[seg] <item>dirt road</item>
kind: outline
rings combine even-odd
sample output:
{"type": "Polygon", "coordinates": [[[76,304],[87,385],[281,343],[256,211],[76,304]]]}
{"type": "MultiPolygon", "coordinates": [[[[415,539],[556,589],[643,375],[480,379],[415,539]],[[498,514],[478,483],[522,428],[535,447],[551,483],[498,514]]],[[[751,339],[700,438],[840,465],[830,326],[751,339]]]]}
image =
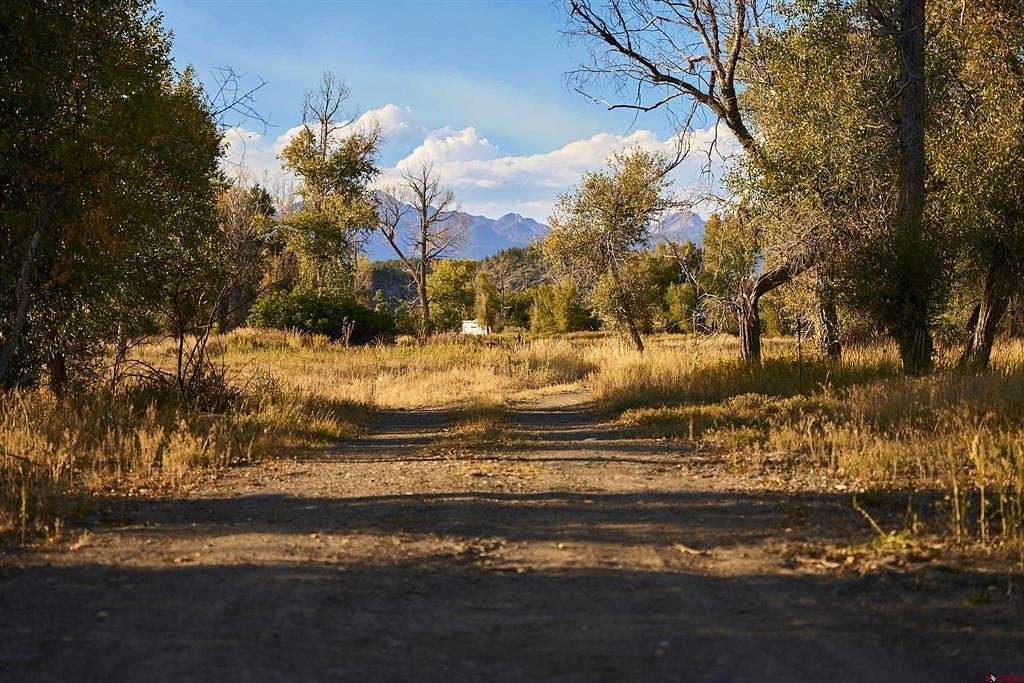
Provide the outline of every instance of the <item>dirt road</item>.
{"type": "Polygon", "coordinates": [[[984,673],[1024,674],[1019,598],[1005,578],[945,570],[938,566],[860,574],[825,563],[794,561],[792,547],[861,541],[869,534],[845,495],[797,495],[739,486],[712,456],[665,443],[629,438],[607,426],[569,393],[514,411],[517,428],[509,444],[477,453],[436,445],[450,417],[440,410],[383,414],[373,435],[308,459],[233,469],[182,497],[120,501],[101,519],[85,520],[56,548],[15,552],[0,559],[0,678],[7,680],[311,680],[315,679],[820,681],[980,681],[984,673]]]}

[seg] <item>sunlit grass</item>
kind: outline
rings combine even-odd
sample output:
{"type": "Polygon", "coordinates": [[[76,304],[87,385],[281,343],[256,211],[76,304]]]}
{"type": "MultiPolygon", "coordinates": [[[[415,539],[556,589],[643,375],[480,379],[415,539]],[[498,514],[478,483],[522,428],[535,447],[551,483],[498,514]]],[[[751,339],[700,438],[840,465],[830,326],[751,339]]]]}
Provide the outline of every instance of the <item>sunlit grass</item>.
{"type": "Polygon", "coordinates": [[[898,374],[894,349],[887,345],[852,347],[839,366],[813,355],[801,364],[791,348],[779,345],[761,367],[741,365],[727,347],[709,353],[707,348],[671,350],[654,357],[620,362],[593,375],[595,395],[605,407],[620,414],[619,421],[642,435],[688,440],[729,451],[733,461],[742,460],[744,452],[754,464],[764,452],[784,453],[794,469],[819,469],[849,478],[864,488],[925,489],[944,492],[952,533],[962,538],[1017,540],[1024,534],[1022,510],[1024,476],[1024,348],[1019,341],[1008,341],[997,346],[993,371],[981,374],[959,372],[952,367],[951,354],[933,375],[916,379],[898,374]]]}
{"type": "MultiPolygon", "coordinates": [[[[227,411],[209,414],[151,395],[142,387],[110,396],[100,392],[59,403],[43,389],[8,393],[0,399],[0,446],[8,455],[0,458],[0,529],[51,527],[92,492],[145,482],[172,485],[198,471],[294,453],[357,435],[374,410],[444,407],[458,418],[442,442],[484,445],[501,442],[513,427],[502,415],[508,404],[568,387],[586,391],[598,408],[640,435],[686,440],[728,453],[732,463],[759,462],[763,453],[782,454],[795,471],[814,469],[847,478],[860,488],[923,488],[944,493],[953,534],[987,540],[1018,538],[1022,535],[1022,490],[1024,486],[1024,343],[1006,341],[996,346],[993,371],[982,375],[952,370],[952,351],[934,375],[911,379],[900,375],[895,350],[888,344],[850,346],[839,364],[823,359],[811,347],[798,350],[792,339],[765,339],[765,362],[758,367],[740,363],[735,338],[655,335],[643,356],[607,333],[519,339],[440,336],[424,347],[406,344],[349,348],[330,343],[327,338],[283,332],[240,330],[214,339],[211,350],[240,386],[239,398],[227,411]]],[[[169,343],[153,342],[138,352],[149,365],[168,368],[173,358],[169,343]]]]}

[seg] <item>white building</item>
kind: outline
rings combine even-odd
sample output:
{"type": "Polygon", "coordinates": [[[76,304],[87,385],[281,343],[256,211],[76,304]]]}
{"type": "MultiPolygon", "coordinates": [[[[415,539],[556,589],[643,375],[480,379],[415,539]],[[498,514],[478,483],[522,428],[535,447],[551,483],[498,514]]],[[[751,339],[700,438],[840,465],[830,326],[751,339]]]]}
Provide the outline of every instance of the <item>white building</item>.
{"type": "Polygon", "coordinates": [[[462,321],[461,333],[471,335],[485,335],[489,333],[488,329],[482,326],[474,319],[462,321]]]}

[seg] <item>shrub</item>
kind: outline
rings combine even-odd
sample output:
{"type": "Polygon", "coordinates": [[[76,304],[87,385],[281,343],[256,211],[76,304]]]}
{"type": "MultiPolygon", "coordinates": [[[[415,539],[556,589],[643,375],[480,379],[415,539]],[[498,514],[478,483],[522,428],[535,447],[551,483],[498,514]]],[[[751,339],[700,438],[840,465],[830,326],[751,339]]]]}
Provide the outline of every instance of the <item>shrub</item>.
{"type": "Polygon", "coordinates": [[[248,322],[254,327],[294,330],[310,334],[320,334],[328,337],[332,340],[355,344],[365,344],[392,338],[396,330],[394,317],[385,310],[373,311],[349,296],[323,294],[307,291],[266,293],[254,303],[248,322]]]}

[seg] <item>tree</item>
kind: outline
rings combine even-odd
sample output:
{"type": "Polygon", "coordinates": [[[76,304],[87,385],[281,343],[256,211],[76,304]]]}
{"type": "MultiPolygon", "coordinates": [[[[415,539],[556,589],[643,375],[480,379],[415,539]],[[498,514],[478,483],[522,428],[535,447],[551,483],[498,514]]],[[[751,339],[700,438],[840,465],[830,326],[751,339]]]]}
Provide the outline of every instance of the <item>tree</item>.
{"type": "Polygon", "coordinates": [[[364,235],[377,224],[374,202],[366,186],[378,174],[376,155],[380,142],[379,127],[352,129],[352,116],[342,118],[342,108],[350,94],[349,90],[331,71],[325,71],[316,90],[307,91],[304,99],[302,128],[280,153],[284,168],[295,173],[301,180],[298,190],[303,206],[285,219],[291,245],[299,256],[301,284],[316,291],[351,291],[356,260],[364,235]]]}
{"type": "Polygon", "coordinates": [[[434,262],[457,251],[465,239],[467,227],[464,215],[457,210],[454,193],[441,185],[440,179],[430,164],[425,162],[415,169],[404,174],[401,183],[378,194],[379,210],[378,228],[391,246],[416,285],[420,311],[419,341],[424,344],[430,331],[431,317],[427,279],[434,262]]]}
{"type": "Polygon", "coordinates": [[[533,298],[530,309],[530,328],[532,332],[544,334],[573,332],[597,329],[599,323],[584,305],[575,284],[571,279],[565,278],[551,285],[540,285],[532,289],[533,298]]]}
{"type": "Polygon", "coordinates": [[[241,183],[228,185],[219,195],[217,201],[217,212],[227,249],[236,259],[231,268],[235,274],[233,283],[224,296],[218,311],[218,330],[224,332],[239,326],[245,321],[250,306],[265,285],[273,284],[264,282],[265,272],[275,225],[272,201],[265,189],[258,185],[247,187],[241,183]]]}
{"type": "Polygon", "coordinates": [[[501,303],[498,290],[491,278],[483,269],[478,268],[474,280],[475,299],[474,308],[477,323],[489,332],[497,325],[501,309],[501,303]]]}
{"type": "MultiPolygon", "coordinates": [[[[757,262],[757,251],[751,226],[745,223],[735,214],[727,215],[724,219],[717,213],[711,215],[706,222],[701,267],[696,282],[701,293],[700,307],[703,315],[715,328],[742,333],[744,328],[736,322],[742,321],[745,313],[742,303],[734,294],[747,282],[752,281],[757,262]]],[[[761,335],[757,334],[740,341],[745,344],[758,341],[761,335]]],[[[755,322],[760,333],[760,315],[755,322]]]]}
{"type": "Polygon", "coordinates": [[[993,342],[1013,295],[1020,292],[1019,282],[1024,272],[1024,203],[1024,173],[1020,161],[1024,154],[1024,10],[1019,3],[981,2],[963,6],[959,3],[939,2],[931,6],[945,18],[933,39],[946,55],[953,56],[945,77],[950,86],[941,93],[944,106],[937,114],[937,126],[944,131],[929,144],[937,181],[938,201],[950,223],[958,227],[955,243],[961,246],[960,269],[964,274],[963,289],[976,295],[960,363],[964,368],[988,368],[993,342]]]}
{"type": "Polygon", "coordinates": [[[653,263],[646,253],[634,252],[623,259],[617,273],[610,270],[599,278],[589,297],[590,307],[607,328],[625,331],[631,335],[630,323],[641,333],[650,333],[653,329],[655,318],[659,310],[659,304],[664,301],[664,292],[659,290],[656,274],[652,267],[653,263]],[[624,298],[628,300],[629,309],[628,316],[623,314],[621,307],[624,298]],[[622,287],[629,293],[625,298],[621,292],[622,287]]]}
{"type": "Polygon", "coordinates": [[[744,120],[739,101],[738,69],[745,49],[755,39],[765,3],[758,0],[709,0],[685,2],[658,0],[640,2],[567,0],[569,35],[583,39],[595,46],[592,62],[569,75],[580,92],[597,90],[609,84],[617,95],[628,94],[630,99],[608,104],[608,109],[630,109],[643,112],[665,107],[687,129],[693,124],[695,116],[706,112],[726,124],[743,147],[756,154],[757,145],[744,120]],[[674,108],[681,103],[686,103],[681,113],[674,108]]]}
{"type": "Polygon", "coordinates": [[[898,89],[899,113],[897,131],[899,158],[897,185],[898,194],[891,248],[896,274],[892,296],[891,329],[899,344],[901,357],[906,371],[916,375],[931,370],[933,345],[930,327],[934,314],[935,265],[938,259],[934,241],[928,239],[925,213],[926,193],[925,109],[926,105],[925,39],[925,0],[897,0],[895,19],[873,3],[869,3],[869,12],[874,20],[887,31],[895,43],[898,68],[898,89]]]}
{"type": "Polygon", "coordinates": [[[696,287],[688,282],[671,284],[666,291],[666,315],[667,329],[676,332],[694,332],[697,328],[697,316],[699,299],[696,287]]]}
{"type": "MultiPolygon", "coordinates": [[[[901,345],[905,370],[918,373],[930,365],[930,325],[943,295],[948,260],[943,255],[946,236],[935,220],[905,222],[909,173],[904,165],[907,130],[900,106],[916,107],[907,101],[908,63],[897,47],[898,22],[873,4],[823,2],[795,3],[777,26],[763,29],[745,64],[743,104],[759,144],[760,158],[742,160],[731,180],[742,201],[743,220],[751,226],[759,254],[766,264],[790,264],[798,266],[788,279],[800,275],[800,263],[816,268],[819,327],[824,351],[836,358],[840,352],[837,312],[839,304],[852,311],[865,312],[901,345]]],[[[912,87],[927,75],[918,69],[912,87]]]]}
{"type": "Polygon", "coordinates": [[[430,312],[433,328],[445,331],[455,331],[461,329],[462,320],[470,318],[474,309],[475,297],[473,282],[475,263],[471,261],[448,259],[436,261],[427,278],[427,289],[432,306],[430,312]]]}
{"type": "MultiPolygon", "coordinates": [[[[745,116],[739,97],[745,86],[741,77],[745,53],[758,43],[762,29],[775,24],[766,17],[768,4],[759,0],[708,0],[681,3],[668,0],[652,0],[641,2],[567,0],[569,34],[594,45],[592,61],[569,75],[579,92],[590,92],[593,99],[604,102],[595,92],[609,86],[620,97],[628,93],[630,99],[608,104],[609,109],[630,109],[641,112],[665,109],[684,134],[710,117],[726,125],[754,165],[763,163],[761,143],[745,116]]],[[[743,359],[753,362],[760,362],[760,329],[759,304],[761,297],[814,265],[818,252],[801,250],[795,259],[782,258],[768,263],[760,272],[741,282],[736,294],[743,359]]]]}
{"type": "Polygon", "coordinates": [[[637,150],[613,156],[606,171],[586,173],[578,187],[569,193],[561,196],[549,221],[551,229],[541,245],[545,257],[559,273],[573,280],[592,305],[596,305],[594,295],[602,278],[607,278],[606,314],[626,331],[635,348],[642,352],[644,348],[637,316],[636,283],[630,281],[626,263],[635,250],[649,242],[651,222],[668,208],[669,200],[665,194],[670,184],[666,176],[673,166],[664,155],[637,150]]]}
{"type": "Polygon", "coordinates": [[[215,111],[188,68],[179,78],[171,68],[169,39],[150,3],[140,0],[112,2],[5,3],[0,8],[0,30],[5,42],[0,59],[0,143],[0,223],[5,247],[0,262],[0,386],[36,382],[43,370],[49,374],[51,387],[59,394],[67,382],[87,376],[102,361],[106,344],[128,328],[139,328],[158,306],[170,265],[187,257],[195,242],[175,231],[182,225],[214,229],[213,198],[221,140],[215,111]]]}

